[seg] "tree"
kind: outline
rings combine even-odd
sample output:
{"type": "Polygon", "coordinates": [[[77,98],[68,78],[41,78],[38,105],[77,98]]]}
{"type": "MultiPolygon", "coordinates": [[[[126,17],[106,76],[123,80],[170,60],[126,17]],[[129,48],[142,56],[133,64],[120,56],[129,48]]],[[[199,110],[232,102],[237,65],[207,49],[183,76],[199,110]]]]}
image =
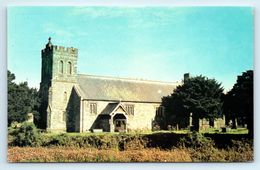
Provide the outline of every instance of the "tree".
{"type": "Polygon", "coordinates": [[[211,120],[222,116],[221,108],[222,104],[221,97],[223,93],[223,88],[221,87],[221,83],[219,83],[214,79],[209,79],[203,76],[195,76],[197,77],[192,77],[185,80],[183,84],[177,87],[170,96],[164,97],[162,100],[162,104],[165,108],[165,116],[166,120],[173,121],[181,123],[182,122],[188,122],[187,118],[188,118],[190,113],[192,113],[192,123],[194,127],[194,130],[199,131],[199,119],[204,118],[211,120]]]}
{"type": "Polygon", "coordinates": [[[27,82],[23,82],[17,85],[14,81],[15,79],[15,75],[9,71],[8,72],[8,126],[13,122],[22,122],[26,120],[27,120],[27,114],[31,112],[34,113],[35,118],[37,119],[39,114],[38,113],[39,100],[38,93],[37,89],[33,88],[29,88],[27,82]]]}
{"type": "Polygon", "coordinates": [[[224,102],[224,110],[227,118],[232,120],[233,122],[233,126],[236,124],[234,119],[239,119],[242,124],[246,123],[249,131],[249,135],[253,136],[253,70],[248,70],[237,77],[237,80],[232,89],[226,94],[224,102]]]}

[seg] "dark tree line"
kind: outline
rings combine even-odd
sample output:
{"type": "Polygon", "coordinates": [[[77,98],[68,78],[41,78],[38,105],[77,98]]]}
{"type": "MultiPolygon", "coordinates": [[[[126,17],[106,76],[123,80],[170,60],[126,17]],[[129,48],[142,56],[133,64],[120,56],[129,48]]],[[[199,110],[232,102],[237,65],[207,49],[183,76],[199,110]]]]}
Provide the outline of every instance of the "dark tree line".
{"type": "Polygon", "coordinates": [[[232,122],[232,128],[236,128],[237,123],[243,126],[246,124],[250,135],[253,136],[253,70],[248,70],[237,77],[237,80],[233,87],[224,97],[224,105],[223,109],[226,115],[226,117],[227,121],[231,120],[232,122]]]}
{"type": "Polygon", "coordinates": [[[24,82],[17,84],[14,82],[15,78],[15,75],[9,71],[8,71],[7,75],[8,79],[7,81],[8,85],[8,126],[13,122],[22,122],[27,120],[28,119],[27,115],[28,113],[32,113],[34,114],[34,118],[37,119],[39,118],[39,114],[38,110],[40,102],[40,101],[37,88],[32,88],[28,87],[28,83],[24,82]]]}
{"type": "Polygon", "coordinates": [[[165,129],[167,125],[172,125],[177,124],[180,128],[189,126],[189,117],[192,112],[192,121],[193,129],[197,131],[199,130],[199,119],[206,118],[210,122],[214,122],[214,119],[222,117],[225,114],[227,121],[232,120],[232,125],[235,129],[236,121],[237,119],[240,124],[246,125],[249,130],[249,134],[253,136],[253,71],[249,70],[238,76],[237,81],[231,90],[226,94],[223,93],[223,88],[221,87],[221,83],[219,83],[214,79],[209,79],[203,76],[189,77],[185,79],[183,84],[177,87],[170,96],[162,97],[162,106],[164,106],[165,110],[164,120],[161,123],[161,127],[165,129]]]}

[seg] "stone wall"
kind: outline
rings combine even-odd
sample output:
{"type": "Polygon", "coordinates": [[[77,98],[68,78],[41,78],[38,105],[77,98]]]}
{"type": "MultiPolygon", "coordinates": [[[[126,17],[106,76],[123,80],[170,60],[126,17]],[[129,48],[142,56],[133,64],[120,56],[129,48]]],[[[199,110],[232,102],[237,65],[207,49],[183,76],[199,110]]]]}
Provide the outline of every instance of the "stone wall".
{"type": "Polygon", "coordinates": [[[77,79],[77,53],[75,52],[71,52],[71,50],[69,50],[55,49],[54,47],[53,52],[53,69],[52,67],[53,72],[52,79],[55,80],[70,82],[74,82],[75,83],[77,79]],[[63,73],[60,72],[60,66],[59,62],[62,61],[63,63],[63,73]],[[72,69],[70,74],[69,71],[68,65],[69,61],[72,65],[71,64],[72,69]]]}
{"type": "Polygon", "coordinates": [[[49,91],[49,104],[47,112],[48,112],[48,121],[47,130],[52,131],[66,131],[66,118],[67,112],[66,114],[69,99],[71,94],[74,83],[62,82],[58,82],[54,81],[53,80],[52,85],[49,91]]]}
{"type": "Polygon", "coordinates": [[[152,103],[126,103],[129,104],[134,104],[134,115],[130,115],[128,116],[128,120],[127,127],[128,131],[137,130],[141,130],[143,131],[148,130],[152,130],[152,123],[155,118],[156,111],[156,107],[160,106],[160,104],[152,103]]]}
{"type": "Polygon", "coordinates": [[[66,110],[67,114],[66,121],[66,128],[68,132],[80,132],[81,127],[80,120],[81,101],[81,97],[80,97],[74,87],[72,90],[72,92],[70,98],[68,102],[68,105],[66,110]]]}
{"type": "MultiPolygon", "coordinates": [[[[154,120],[156,112],[156,108],[160,105],[156,103],[143,103],[125,102],[121,102],[122,105],[129,104],[133,104],[134,106],[134,115],[127,115],[128,118],[127,123],[127,129],[128,131],[135,130],[151,130],[152,128],[152,121],[154,120]]],[[[83,127],[84,131],[88,131],[92,129],[97,128],[97,121],[98,116],[106,107],[110,102],[106,101],[89,101],[85,100],[83,105],[82,108],[83,112],[82,116],[83,122],[83,127]],[[97,114],[90,113],[90,103],[96,103],[97,105],[97,114]]],[[[108,123],[107,121],[103,121],[104,123],[108,123]]],[[[104,125],[107,126],[109,125],[104,125]]]]}

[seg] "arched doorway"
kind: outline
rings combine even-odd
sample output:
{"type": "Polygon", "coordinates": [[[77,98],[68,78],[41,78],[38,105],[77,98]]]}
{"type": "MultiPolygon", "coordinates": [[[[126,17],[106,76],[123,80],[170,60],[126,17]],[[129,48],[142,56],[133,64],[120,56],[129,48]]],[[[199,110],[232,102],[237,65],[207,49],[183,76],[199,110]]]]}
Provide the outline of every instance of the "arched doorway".
{"type": "Polygon", "coordinates": [[[126,116],[122,113],[117,113],[113,116],[114,132],[126,132],[126,128],[127,120],[126,116]]]}

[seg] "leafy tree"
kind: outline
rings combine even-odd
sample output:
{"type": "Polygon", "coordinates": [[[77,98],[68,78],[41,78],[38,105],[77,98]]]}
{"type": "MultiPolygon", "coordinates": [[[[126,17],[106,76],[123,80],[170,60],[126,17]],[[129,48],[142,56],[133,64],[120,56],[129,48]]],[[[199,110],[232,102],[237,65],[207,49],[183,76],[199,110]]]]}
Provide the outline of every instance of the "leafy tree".
{"type": "Polygon", "coordinates": [[[199,131],[199,119],[204,118],[211,120],[222,116],[221,110],[222,104],[221,97],[223,93],[223,89],[220,84],[214,79],[209,79],[203,76],[197,76],[186,79],[183,84],[177,87],[170,96],[164,97],[162,100],[162,104],[165,108],[165,115],[166,121],[173,121],[176,123],[188,123],[189,114],[192,113],[192,123],[194,127],[194,130],[199,131]]]}
{"type": "Polygon", "coordinates": [[[227,118],[232,120],[233,122],[233,126],[235,126],[235,119],[239,120],[243,123],[247,123],[247,126],[249,130],[249,134],[253,136],[253,70],[249,70],[245,72],[241,74],[243,75],[238,76],[237,81],[234,85],[232,89],[225,95],[224,106],[224,110],[227,118]]]}
{"type": "Polygon", "coordinates": [[[39,114],[38,113],[39,100],[38,93],[37,89],[33,88],[29,88],[27,82],[23,82],[17,85],[14,81],[15,79],[15,75],[9,71],[8,72],[8,125],[9,127],[12,122],[22,122],[26,120],[27,120],[27,114],[31,112],[34,113],[35,118],[37,119],[39,114]]]}

